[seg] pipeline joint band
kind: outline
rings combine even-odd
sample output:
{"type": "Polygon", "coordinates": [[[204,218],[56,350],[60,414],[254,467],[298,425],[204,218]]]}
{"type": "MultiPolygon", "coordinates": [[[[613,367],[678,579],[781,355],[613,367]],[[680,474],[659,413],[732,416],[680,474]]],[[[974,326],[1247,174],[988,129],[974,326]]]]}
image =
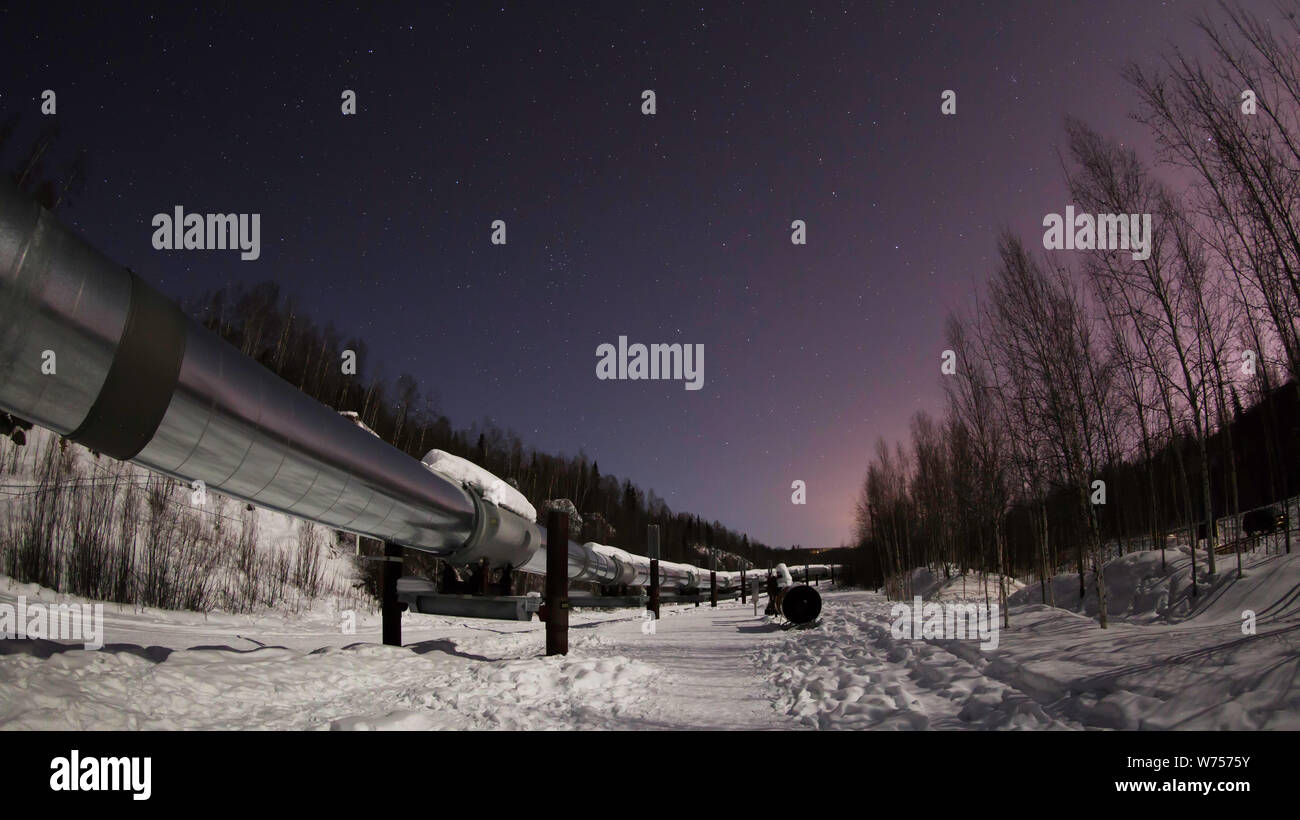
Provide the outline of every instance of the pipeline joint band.
{"type": "Polygon", "coordinates": [[[186,319],[176,305],[128,271],[131,278],[130,301],[124,328],[103,386],[82,424],[66,438],[118,459],[128,460],[139,454],[154,436],[167,410],[178,382],[186,342],[186,319]]]}

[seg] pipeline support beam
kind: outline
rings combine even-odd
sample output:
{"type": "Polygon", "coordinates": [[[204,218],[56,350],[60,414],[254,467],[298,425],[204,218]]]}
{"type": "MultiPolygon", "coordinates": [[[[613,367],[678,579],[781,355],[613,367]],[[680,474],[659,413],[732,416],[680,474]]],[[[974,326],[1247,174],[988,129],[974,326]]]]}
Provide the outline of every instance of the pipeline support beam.
{"type": "Polygon", "coordinates": [[[385,646],[402,646],[401,627],[401,613],[405,607],[398,599],[397,583],[402,571],[402,546],[391,542],[384,542],[384,559],[381,565],[381,597],[382,641],[385,646]]]}
{"type": "Polygon", "coordinates": [[[545,588],[546,592],[546,656],[567,655],[568,647],[567,633],[569,618],[568,583],[568,514],[553,508],[548,514],[545,588]]]}
{"type": "Polygon", "coordinates": [[[659,571],[659,557],[660,553],[659,534],[659,525],[648,525],[647,542],[650,564],[649,610],[653,613],[653,617],[657,620],[661,617],[661,597],[659,571]]]}

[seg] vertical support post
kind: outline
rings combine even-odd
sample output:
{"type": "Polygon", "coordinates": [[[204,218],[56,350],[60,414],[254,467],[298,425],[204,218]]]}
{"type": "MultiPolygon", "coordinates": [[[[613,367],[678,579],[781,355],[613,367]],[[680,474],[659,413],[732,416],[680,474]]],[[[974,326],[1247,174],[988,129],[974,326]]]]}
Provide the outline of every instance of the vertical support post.
{"type": "Polygon", "coordinates": [[[806,561],[805,566],[805,570],[804,583],[806,584],[808,580],[812,580],[811,579],[809,568],[809,565],[806,561]]]}
{"type": "Polygon", "coordinates": [[[396,543],[384,542],[384,558],[381,568],[381,597],[382,641],[384,645],[395,646],[402,646],[401,629],[401,620],[402,606],[397,598],[397,582],[402,570],[403,548],[396,543]]]}
{"type": "Polygon", "coordinates": [[[659,571],[660,546],[659,539],[659,525],[648,525],[647,538],[648,551],[650,560],[650,584],[648,609],[653,613],[653,617],[658,620],[660,616],[661,597],[659,571]]]}
{"type": "Polygon", "coordinates": [[[716,556],[711,554],[710,559],[710,606],[716,608],[718,604],[717,577],[716,568],[716,556]]]}
{"type": "Polygon", "coordinates": [[[829,580],[831,585],[834,585],[834,564],[829,564],[828,567],[830,578],[829,580]]]}
{"type": "Polygon", "coordinates": [[[569,618],[568,581],[568,515],[560,510],[552,509],[548,513],[547,526],[547,546],[545,587],[547,612],[546,627],[546,655],[566,655],[568,648],[567,633],[569,618]]]}
{"type": "Polygon", "coordinates": [[[740,588],[742,605],[746,603],[746,596],[747,592],[746,587],[746,578],[743,566],[740,571],[740,588]]]}

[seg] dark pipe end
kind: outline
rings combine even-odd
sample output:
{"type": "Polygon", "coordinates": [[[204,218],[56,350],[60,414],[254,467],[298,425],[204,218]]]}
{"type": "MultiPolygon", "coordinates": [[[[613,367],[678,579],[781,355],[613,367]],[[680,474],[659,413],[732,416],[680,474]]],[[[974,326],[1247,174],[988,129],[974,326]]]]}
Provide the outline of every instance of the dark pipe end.
{"type": "Polygon", "coordinates": [[[799,585],[787,589],[782,596],[780,605],[782,614],[786,619],[795,624],[804,624],[809,623],[816,619],[820,613],[822,605],[821,596],[814,588],[806,585],[799,585]]]}

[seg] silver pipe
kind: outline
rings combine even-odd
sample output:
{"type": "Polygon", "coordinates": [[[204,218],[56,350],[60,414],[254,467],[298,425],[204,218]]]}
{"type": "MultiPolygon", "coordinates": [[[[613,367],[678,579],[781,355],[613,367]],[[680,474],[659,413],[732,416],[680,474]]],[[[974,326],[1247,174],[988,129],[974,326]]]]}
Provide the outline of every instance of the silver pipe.
{"type": "Polygon", "coordinates": [[[0,186],[0,407],[99,451],[261,506],[337,528],[439,554],[449,554],[466,542],[474,528],[476,508],[470,494],[306,396],[202,327],[139,278],[99,254],[10,185],[0,186]]]}
{"type": "Polygon", "coordinates": [[[819,564],[803,565],[801,564],[791,565],[789,569],[795,579],[806,582],[818,579],[831,578],[831,565],[819,564]]]}
{"type": "MultiPolygon", "coordinates": [[[[459,564],[488,563],[545,575],[545,529],[443,477],[294,388],[208,331],[133,273],[112,263],[7,182],[0,184],[0,409],[44,426],[90,448],[216,492],[341,530],[428,552],[459,564]]],[[[569,579],[610,584],[643,577],[639,562],[569,541],[569,579]]],[[[698,588],[702,573],[691,566],[660,564],[668,587],[698,588]]]]}

